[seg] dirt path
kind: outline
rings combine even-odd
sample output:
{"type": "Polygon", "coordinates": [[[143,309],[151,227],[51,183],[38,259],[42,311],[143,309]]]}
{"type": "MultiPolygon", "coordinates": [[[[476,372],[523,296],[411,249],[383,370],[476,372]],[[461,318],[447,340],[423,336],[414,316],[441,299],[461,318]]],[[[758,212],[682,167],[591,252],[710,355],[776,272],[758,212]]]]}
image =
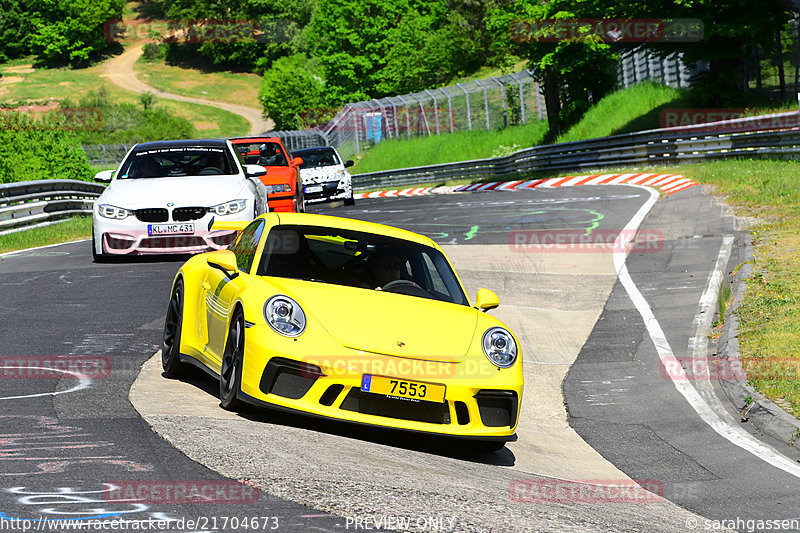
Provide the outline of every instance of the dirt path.
{"type": "Polygon", "coordinates": [[[243,116],[251,124],[249,135],[257,135],[274,128],[274,122],[261,116],[261,110],[250,107],[168,93],[155,88],[139,80],[133,66],[142,54],[143,44],[130,47],[122,54],[106,61],[103,75],[113,83],[127,90],[138,93],[149,91],[162,98],[216,107],[243,116]]]}

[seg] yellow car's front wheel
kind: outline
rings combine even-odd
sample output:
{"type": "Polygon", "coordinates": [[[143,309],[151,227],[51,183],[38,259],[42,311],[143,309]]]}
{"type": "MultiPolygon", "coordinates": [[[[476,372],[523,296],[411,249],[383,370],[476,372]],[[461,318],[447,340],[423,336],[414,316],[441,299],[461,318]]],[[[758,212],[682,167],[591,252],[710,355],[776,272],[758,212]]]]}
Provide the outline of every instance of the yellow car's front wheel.
{"type": "Polygon", "coordinates": [[[245,339],[245,323],[242,311],[238,309],[232,317],[228,336],[222,360],[220,374],[220,406],[228,410],[237,410],[243,405],[237,396],[241,388],[242,365],[245,339]]]}
{"type": "Polygon", "coordinates": [[[182,279],[178,279],[175,285],[170,299],[165,322],[162,345],[162,367],[166,374],[170,376],[177,376],[184,370],[185,366],[180,360],[180,353],[181,333],[183,322],[183,284],[182,279]]]}

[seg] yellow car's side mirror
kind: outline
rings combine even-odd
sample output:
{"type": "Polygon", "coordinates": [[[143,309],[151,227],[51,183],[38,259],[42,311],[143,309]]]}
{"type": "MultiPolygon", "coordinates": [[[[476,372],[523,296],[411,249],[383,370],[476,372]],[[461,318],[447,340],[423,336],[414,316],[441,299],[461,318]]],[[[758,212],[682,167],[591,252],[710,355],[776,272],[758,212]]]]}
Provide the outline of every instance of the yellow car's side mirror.
{"type": "Polygon", "coordinates": [[[235,255],[231,250],[220,250],[209,253],[207,258],[207,262],[211,267],[219,269],[223,271],[231,277],[236,277],[238,274],[238,267],[235,255]]]}
{"type": "Polygon", "coordinates": [[[476,298],[476,308],[484,312],[499,306],[499,298],[493,291],[482,288],[478,290],[476,298]]]}

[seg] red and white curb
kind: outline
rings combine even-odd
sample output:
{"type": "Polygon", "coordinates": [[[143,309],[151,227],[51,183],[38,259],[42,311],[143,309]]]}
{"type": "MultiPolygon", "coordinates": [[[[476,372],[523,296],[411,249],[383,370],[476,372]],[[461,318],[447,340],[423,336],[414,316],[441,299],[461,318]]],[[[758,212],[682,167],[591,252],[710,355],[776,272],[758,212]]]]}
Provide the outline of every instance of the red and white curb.
{"type": "Polygon", "coordinates": [[[693,186],[700,185],[696,182],[679,174],[664,174],[643,173],[639,174],[601,174],[553,178],[523,181],[517,181],[482,183],[452,186],[413,188],[356,194],[353,198],[360,199],[414,196],[419,196],[435,194],[451,194],[465,192],[496,191],[517,191],[530,189],[564,187],[586,185],[608,185],[633,184],[651,187],[658,190],[665,195],[670,195],[693,186]]]}

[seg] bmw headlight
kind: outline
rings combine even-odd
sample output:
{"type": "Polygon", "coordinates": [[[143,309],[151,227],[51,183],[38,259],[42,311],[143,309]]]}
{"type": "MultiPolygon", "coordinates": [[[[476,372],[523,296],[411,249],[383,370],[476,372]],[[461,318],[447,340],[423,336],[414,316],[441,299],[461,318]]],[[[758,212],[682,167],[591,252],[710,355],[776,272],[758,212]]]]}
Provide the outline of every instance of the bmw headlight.
{"type": "Polygon", "coordinates": [[[279,193],[284,192],[291,192],[291,187],[287,184],[273,184],[271,185],[266,185],[265,188],[267,194],[279,193]]]}
{"type": "Polygon", "coordinates": [[[223,216],[235,214],[244,211],[247,205],[247,199],[237,199],[209,207],[209,211],[219,216],[223,216]]]}
{"type": "Polygon", "coordinates": [[[516,343],[513,337],[508,331],[503,328],[496,327],[488,330],[483,334],[482,344],[483,350],[487,358],[496,366],[500,368],[507,368],[513,365],[517,358],[518,351],[516,343]]]}
{"type": "Polygon", "coordinates": [[[127,218],[129,216],[133,215],[133,212],[129,210],[106,204],[98,204],[98,214],[104,218],[115,219],[119,219],[119,220],[127,218]]]}
{"type": "Polygon", "coordinates": [[[277,295],[271,298],[265,303],[264,310],[264,315],[267,322],[277,333],[289,337],[296,337],[300,335],[304,332],[306,325],[306,318],[304,312],[298,303],[287,296],[277,295]]]}

